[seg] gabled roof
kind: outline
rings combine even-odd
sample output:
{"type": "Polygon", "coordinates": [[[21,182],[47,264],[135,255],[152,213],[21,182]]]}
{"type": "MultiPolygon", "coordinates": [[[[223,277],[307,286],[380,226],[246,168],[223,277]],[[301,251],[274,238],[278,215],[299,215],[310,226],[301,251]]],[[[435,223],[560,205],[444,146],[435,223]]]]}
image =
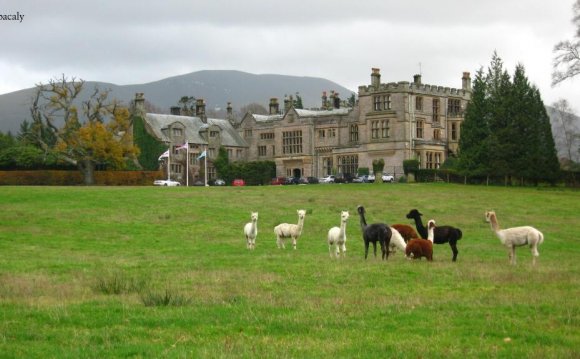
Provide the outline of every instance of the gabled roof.
{"type": "Polygon", "coordinates": [[[162,130],[168,128],[176,122],[182,124],[185,130],[184,136],[189,143],[207,144],[207,140],[200,135],[200,130],[204,130],[211,126],[218,126],[221,130],[221,144],[225,146],[238,147],[248,147],[247,143],[237,132],[228,120],[222,119],[216,119],[208,118],[206,124],[198,117],[181,116],[177,115],[157,114],[147,113],[144,119],[152,130],[155,137],[164,142],[170,142],[171,140],[162,130]]]}

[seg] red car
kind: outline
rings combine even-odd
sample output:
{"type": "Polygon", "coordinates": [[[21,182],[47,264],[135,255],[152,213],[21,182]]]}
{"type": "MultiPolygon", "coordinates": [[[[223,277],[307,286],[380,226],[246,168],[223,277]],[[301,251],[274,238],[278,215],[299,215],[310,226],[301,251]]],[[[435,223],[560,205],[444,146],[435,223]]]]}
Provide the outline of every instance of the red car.
{"type": "Polygon", "coordinates": [[[234,179],[232,183],[232,186],[245,186],[245,181],[242,179],[234,179]]]}
{"type": "Polygon", "coordinates": [[[286,182],[286,178],[284,177],[276,177],[271,180],[271,185],[284,185],[286,182]]]}

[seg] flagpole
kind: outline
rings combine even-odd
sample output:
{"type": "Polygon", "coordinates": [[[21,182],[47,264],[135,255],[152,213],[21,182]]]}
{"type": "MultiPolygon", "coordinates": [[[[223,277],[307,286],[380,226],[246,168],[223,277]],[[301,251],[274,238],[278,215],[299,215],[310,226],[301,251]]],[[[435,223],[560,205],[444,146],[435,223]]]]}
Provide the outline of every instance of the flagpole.
{"type": "Polygon", "coordinates": [[[189,178],[189,160],[190,162],[189,155],[189,144],[186,140],[187,149],[186,147],[186,185],[188,188],[189,184],[188,180],[189,178]]]}
{"type": "Polygon", "coordinates": [[[167,173],[168,171],[168,180],[170,180],[170,161],[171,147],[171,143],[169,143],[168,158],[167,173]]]}
{"type": "Polygon", "coordinates": [[[208,186],[208,182],[207,178],[208,174],[207,161],[208,154],[207,149],[207,145],[206,147],[205,154],[206,154],[204,158],[205,168],[204,174],[205,186],[208,186]]]}

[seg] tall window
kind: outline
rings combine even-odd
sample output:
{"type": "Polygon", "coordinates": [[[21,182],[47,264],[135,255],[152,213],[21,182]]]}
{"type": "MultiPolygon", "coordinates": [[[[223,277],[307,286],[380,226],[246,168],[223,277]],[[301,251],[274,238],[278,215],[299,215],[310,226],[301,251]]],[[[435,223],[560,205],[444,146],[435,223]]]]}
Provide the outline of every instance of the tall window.
{"type": "Polygon", "coordinates": [[[320,129],[322,130],[319,130],[318,135],[319,133],[319,138],[325,138],[326,136],[326,131],[324,129],[320,129]]]}
{"type": "Polygon", "coordinates": [[[433,121],[434,123],[438,123],[440,119],[439,117],[440,107],[440,100],[438,99],[433,99],[433,121]]]}
{"type": "Polygon", "coordinates": [[[230,161],[233,157],[233,149],[227,149],[228,160],[229,159],[230,161]]]}
{"type": "Polygon", "coordinates": [[[387,95],[383,96],[383,109],[386,110],[391,110],[391,95],[387,95]]]}
{"type": "Polygon", "coordinates": [[[242,158],[243,154],[243,150],[239,149],[237,149],[236,152],[236,158],[242,158]]]}
{"type": "Polygon", "coordinates": [[[456,116],[460,114],[461,110],[461,106],[460,101],[459,99],[449,99],[448,102],[448,114],[452,116],[456,116]]]}
{"type": "Polygon", "coordinates": [[[415,105],[415,109],[418,111],[422,111],[423,109],[423,97],[417,95],[415,105]]]}
{"type": "Polygon", "coordinates": [[[252,137],[252,129],[245,129],[244,132],[244,136],[245,138],[249,138],[252,137]]]}
{"type": "Polygon", "coordinates": [[[209,148],[208,151],[208,157],[211,158],[215,158],[216,156],[216,149],[214,148],[209,148]]]}
{"type": "Polygon", "coordinates": [[[451,126],[451,139],[454,141],[458,140],[457,139],[457,125],[456,123],[452,123],[451,126]]]}
{"type": "Polygon", "coordinates": [[[329,136],[330,137],[336,137],[336,129],[334,128],[332,128],[328,130],[329,136]]]}
{"type": "Polygon", "coordinates": [[[275,145],[270,146],[272,147],[272,156],[275,156],[276,154],[276,150],[274,149],[276,149],[275,145]]]}
{"type": "Polygon", "coordinates": [[[358,167],[358,155],[348,155],[346,156],[338,156],[337,161],[338,159],[338,172],[342,174],[349,174],[353,175],[357,173],[358,167]]]}
{"type": "Polygon", "coordinates": [[[433,132],[433,139],[436,140],[441,140],[441,130],[439,129],[434,129],[433,132]]]}
{"type": "Polygon", "coordinates": [[[332,172],[333,162],[332,157],[325,157],[322,159],[323,175],[328,175],[332,174],[332,172]]]}
{"type": "Polygon", "coordinates": [[[350,141],[353,142],[357,142],[359,139],[358,130],[358,126],[357,124],[353,124],[351,125],[350,126],[350,141]]]}
{"type": "Polygon", "coordinates": [[[301,129],[296,131],[289,131],[283,132],[283,154],[295,154],[302,153],[302,133],[301,129]]]}
{"type": "Polygon", "coordinates": [[[258,146],[258,156],[266,156],[267,152],[267,147],[265,146],[258,146]]]}
{"type": "Polygon", "coordinates": [[[439,169],[442,161],[442,153],[438,152],[426,152],[426,168],[429,169],[439,169]]]}
{"type": "Polygon", "coordinates": [[[390,131],[389,124],[389,120],[382,120],[381,123],[381,134],[382,138],[386,138],[390,137],[390,131]]]}
{"type": "Polygon", "coordinates": [[[381,109],[381,97],[379,96],[374,96],[374,111],[380,111],[381,109]]]}
{"type": "Polygon", "coordinates": [[[433,152],[426,152],[426,168],[428,169],[432,169],[433,167],[433,152]]]}
{"type": "Polygon", "coordinates": [[[216,178],[216,168],[213,166],[208,166],[207,170],[208,174],[208,180],[211,180],[216,178]]]}
{"type": "Polygon", "coordinates": [[[422,120],[417,120],[416,125],[416,138],[423,138],[424,125],[424,121],[422,120]]]}
{"type": "Polygon", "coordinates": [[[379,122],[378,120],[376,121],[372,121],[371,124],[371,138],[374,139],[378,139],[379,137],[379,122]]]}

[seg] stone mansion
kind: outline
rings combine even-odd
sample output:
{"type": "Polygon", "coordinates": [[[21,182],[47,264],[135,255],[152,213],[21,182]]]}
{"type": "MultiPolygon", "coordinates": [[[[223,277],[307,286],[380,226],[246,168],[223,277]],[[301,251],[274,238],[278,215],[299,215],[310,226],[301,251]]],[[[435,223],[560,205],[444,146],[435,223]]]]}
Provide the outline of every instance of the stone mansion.
{"type": "Polygon", "coordinates": [[[211,162],[215,157],[220,146],[226,147],[231,161],[271,160],[276,163],[277,176],[320,177],[330,174],[346,174],[355,175],[360,167],[372,168],[373,160],[384,159],[386,170],[402,166],[403,160],[415,158],[419,160],[421,168],[438,168],[448,156],[457,153],[464,112],[471,95],[471,78],[468,72],[463,72],[461,88],[453,88],[422,84],[421,75],[415,75],[412,83],[406,81],[382,83],[380,69],[372,68],[370,85],[358,86],[358,100],[353,107],[341,107],[342,102],[332,91],[329,96],[323,91],[320,108],[308,110],[293,108],[291,99],[285,99],[282,110],[277,98],[270,99],[269,115],[245,114],[241,120],[234,118],[229,103],[226,119],[210,119],[205,116],[205,102],[197,99],[195,116],[180,116],[175,108],[171,115],[149,114],[143,110],[143,94],[138,94],[135,100],[137,115],[143,118],[148,132],[160,142],[168,144],[172,150],[171,178],[185,182],[185,152],[176,149],[187,142],[190,149],[190,178],[199,178],[202,164],[197,159],[202,150],[207,149],[209,179],[217,176],[211,162]]]}

